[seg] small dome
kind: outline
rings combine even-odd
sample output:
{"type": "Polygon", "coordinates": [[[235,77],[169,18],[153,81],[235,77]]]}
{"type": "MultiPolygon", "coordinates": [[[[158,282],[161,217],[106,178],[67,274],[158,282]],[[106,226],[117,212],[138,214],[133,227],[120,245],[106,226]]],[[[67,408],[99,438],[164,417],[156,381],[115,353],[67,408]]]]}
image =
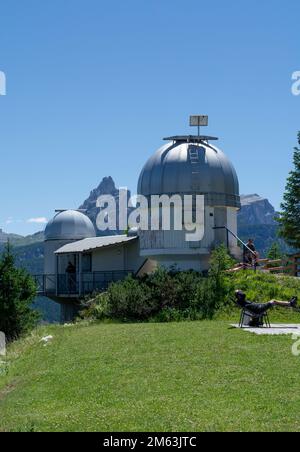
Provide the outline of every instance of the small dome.
{"type": "Polygon", "coordinates": [[[84,214],[78,211],[72,210],[68,210],[57,213],[53,219],[49,221],[46,227],[45,232],[45,240],[79,240],[87,238],[95,237],[96,235],[95,229],[93,224],[89,218],[84,214]]]}
{"type": "Polygon", "coordinates": [[[141,172],[138,184],[138,194],[146,196],[166,194],[168,195],[179,194],[183,195],[188,194],[201,194],[205,195],[206,203],[211,206],[240,207],[239,188],[239,184],[236,172],[232,164],[222,151],[215,147],[205,142],[198,143],[178,142],[173,143],[169,143],[158,150],[148,161],[141,172]]]}

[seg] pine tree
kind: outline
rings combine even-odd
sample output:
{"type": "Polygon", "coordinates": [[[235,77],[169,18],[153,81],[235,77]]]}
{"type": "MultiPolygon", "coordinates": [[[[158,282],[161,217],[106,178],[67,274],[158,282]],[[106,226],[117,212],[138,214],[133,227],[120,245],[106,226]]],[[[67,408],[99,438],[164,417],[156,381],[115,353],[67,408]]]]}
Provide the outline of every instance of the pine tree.
{"type": "Polygon", "coordinates": [[[267,253],[267,258],[271,260],[283,259],[283,254],[280,247],[281,246],[277,243],[279,242],[274,242],[270,248],[267,253]]]}
{"type": "Polygon", "coordinates": [[[36,286],[31,276],[24,270],[16,268],[13,254],[9,243],[8,243],[0,259],[0,331],[4,332],[8,340],[13,340],[30,331],[37,323],[39,316],[31,307],[33,301],[36,295],[36,286]]]}
{"type": "MultiPolygon", "coordinates": [[[[300,249],[300,148],[295,146],[294,151],[294,159],[293,157],[294,168],[291,172],[287,180],[286,188],[281,207],[282,212],[278,220],[280,226],[279,231],[279,235],[291,246],[297,249],[300,249]]],[[[298,143],[300,146],[300,131],[298,134],[298,143]]]]}

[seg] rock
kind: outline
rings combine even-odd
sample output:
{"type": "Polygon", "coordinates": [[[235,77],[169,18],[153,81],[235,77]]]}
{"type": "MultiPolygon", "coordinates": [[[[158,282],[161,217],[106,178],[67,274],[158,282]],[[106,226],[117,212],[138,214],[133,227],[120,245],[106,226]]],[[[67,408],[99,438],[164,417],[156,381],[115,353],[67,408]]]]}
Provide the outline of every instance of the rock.
{"type": "Polygon", "coordinates": [[[44,344],[48,344],[49,342],[53,340],[53,336],[49,335],[50,336],[46,336],[41,339],[40,342],[44,342],[44,344]]]}

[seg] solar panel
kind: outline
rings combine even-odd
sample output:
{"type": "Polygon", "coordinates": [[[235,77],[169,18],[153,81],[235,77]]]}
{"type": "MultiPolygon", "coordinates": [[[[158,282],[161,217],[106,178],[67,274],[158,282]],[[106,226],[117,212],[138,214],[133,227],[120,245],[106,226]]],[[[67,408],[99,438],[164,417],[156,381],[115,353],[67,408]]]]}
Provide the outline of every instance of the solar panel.
{"type": "Polygon", "coordinates": [[[202,127],[203,126],[208,126],[208,116],[206,115],[194,115],[190,116],[190,126],[202,127]]]}

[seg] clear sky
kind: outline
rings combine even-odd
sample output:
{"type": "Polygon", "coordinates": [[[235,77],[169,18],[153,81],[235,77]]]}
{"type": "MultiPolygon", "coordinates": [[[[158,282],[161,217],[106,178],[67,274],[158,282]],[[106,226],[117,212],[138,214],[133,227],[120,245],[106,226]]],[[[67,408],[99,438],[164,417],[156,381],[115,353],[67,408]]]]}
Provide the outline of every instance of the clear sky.
{"type": "Polygon", "coordinates": [[[269,198],[277,209],[281,200],[287,174],[291,168],[292,154],[300,124],[300,97],[291,95],[292,73],[300,69],[299,25],[300,0],[209,0],[117,0],[113,1],[91,0],[0,0],[0,68],[7,76],[7,96],[0,96],[0,227],[6,231],[27,234],[41,229],[40,218],[50,218],[55,208],[77,208],[104,176],[111,175],[119,186],[127,186],[135,192],[139,172],[147,158],[162,144],[162,138],[171,134],[189,133],[188,114],[210,114],[210,127],[204,131],[220,137],[219,145],[232,161],[239,175],[241,193],[258,193],[269,198]]]}

